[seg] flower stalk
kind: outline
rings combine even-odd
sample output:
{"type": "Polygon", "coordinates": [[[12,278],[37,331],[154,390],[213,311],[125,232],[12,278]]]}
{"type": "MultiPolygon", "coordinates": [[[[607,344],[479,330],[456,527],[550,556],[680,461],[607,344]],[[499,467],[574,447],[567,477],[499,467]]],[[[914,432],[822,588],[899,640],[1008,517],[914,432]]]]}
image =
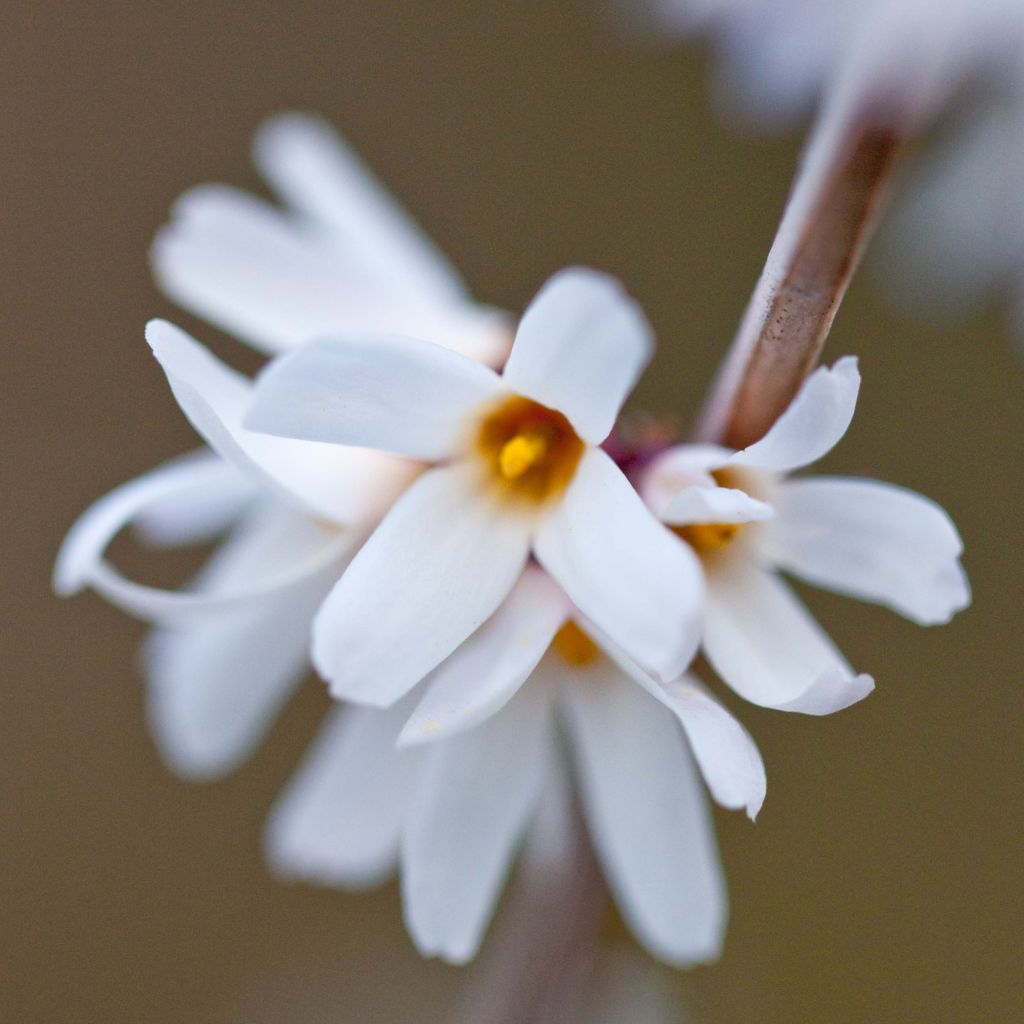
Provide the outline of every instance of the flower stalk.
{"type": "Polygon", "coordinates": [[[760,439],[792,401],[803,380],[814,368],[840,305],[874,229],[907,135],[898,118],[880,117],[875,105],[848,107],[842,98],[825,108],[808,145],[802,165],[768,258],[698,425],[697,439],[741,449],[760,439]]]}

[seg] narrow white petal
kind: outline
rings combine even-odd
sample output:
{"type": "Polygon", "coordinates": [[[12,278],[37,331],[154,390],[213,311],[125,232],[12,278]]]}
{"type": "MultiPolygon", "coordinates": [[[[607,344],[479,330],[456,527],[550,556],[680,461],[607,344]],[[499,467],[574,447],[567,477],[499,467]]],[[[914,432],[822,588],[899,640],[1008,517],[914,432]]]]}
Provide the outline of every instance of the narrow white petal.
{"type": "Polygon", "coordinates": [[[165,548],[208,542],[224,532],[261,494],[261,490],[251,479],[206,447],[179,457],[178,462],[191,464],[195,470],[193,479],[184,481],[181,488],[148,506],[137,515],[133,525],[137,534],[148,546],[165,548]]]}
{"type": "Polygon", "coordinates": [[[672,447],[654,458],[641,474],[637,486],[645,502],[659,518],[673,498],[682,490],[695,485],[709,487],[715,484],[712,471],[724,465],[733,454],[732,450],[718,445],[700,444],[687,444],[672,447]]]}
{"type": "Polygon", "coordinates": [[[262,200],[227,186],[202,186],[185,194],[174,206],[170,223],[158,232],[150,255],[159,285],[175,302],[262,350],[275,354],[293,349],[312,338],[351,333],[399,333],[425,338],[493,365],[506,356],[513,335],[504,313],[467,302],[425,303],[422,297],[399,286],[388,267],[382,268],[366,257],[373,251],[351,239],[333,237],[307,221],[281,212],[262,200]]]}
{"type": "Polygon", "coordinates": [[[817,585],[888,606],[922,625],[944,623],[970,603],[970,589],[959,561],[963,543],[945,511],[926,497],[893,485],[869,480],[817,478],[786,482],[779,490],[777,505],[779,515],[764,537],[763,550],[777,565],[817,585]]]}
{"type": "Polygon", "coordinates": [[[691,486],[676,494],[663,511],[660,517],[664,522],[676,525],[715,523],[742,524],[770,519],[774,514],[772,506],[751,497],[741,490],[723,487],[691,486]]]}
{"type": "Polygon", "coordinates": [[[103,556],[113,538],[151,505],[177,495],[194,485],[194,468],[174,460],[107,493],[82,514],[69,531],[57,556],[52,586],[60,596],[69,596],[89,586],[129,614],[160,622],[194,622],[206,615],[238,609],[303,585],[312,576],[338,561],[357,539],[353,534],[321,530],[321,546],[306,558],[294,560],[277,571],[265,571],[230,590],[214,593],[169,590],[137,583],[122,576],[103,556]]]}
{"type": "Polygon", "coordinates": [[[809,376],[787,409],[763,438],[749,447],[735,454],[729,461],[733,464],[781,472],[787,472],[815,462],[833,448],[846,432],[853,417],[860,385],[860,377],[855,357],[843,357],[830,368],[820,367],[809,376]]]}
{"type": "Polygon", "coordinates": [[[529,524],[483,498],[471,468],[458,464],[428,471],[402,496],[362,548],[323,605],[314,626],[314,662],[336,697],[374,705],[387,705],[398,699],[435,667],[492,615],[514,586],[525,565],[529,546],[529,524]]]}
{"type": "Polygon", "coordinates": [[[258,135],[254,153],[261,171],[282,198],[296,210],[333,231],[359,252],[367,267],[378,277],[391,282],[395,291],[437,303],[466,300],[465,288],[451,264],[329,125],[318,118],[300,114],[284,114],[266,122],[258,135]]]}
{"type": "Polygon", "coordinates": [[[378,515],[411,478],[412,468],[405,462],[370,451],[282,439],[255,433],[242,426],[252,391],[251,381],[226,366],[186,333],[164,321],[150,321],[145,335],[167,376],[178,403],[200,435],[228,462],[315,514],[342,524],[378,515]]]}
{"type": "Polygon", "coordinates": [[[585,628],[623,672],[672,712],[680,721],[705,780],[716,802],[731,809],[743,808],[753,821],[763,804],[766,791],[766,776],[762,759],[754,741],[740,723],[720,704],[709,696],[698,679],[688,673],[669,683],[659,682],[632,660],[615,644],[586,623],[585,628]]]}
{"type": "Polygon", "coordinates": [[[867,675],[855,675],[829,638],[782,581],[772,573],[745,564],[725,568],[709,580],[704,635],[704,650],[716,673],[743,698],[762,706],[817,715],[836,712],[866,697],[874,688],[873,680],[867,675]]]}
{"type": "Polygon", "coordinates": [[[505,601],[492,617],[435,670],[428,680],[428,688],[399,737],[399,745],[439,740],[472,727],[500,710],[523,684],[548,648],[555,634],[564,622],[571,607],[563,592],[538,568],[528,568],[505,601]]]}
{"type": "Polygon", "coordinates": [[[603,274],[580,268],[561,271],[548,281],[524,313],[503,376],[508,385],[529,398],[563,413],[584,440],[597,445],[607,437],[622,405],[654,352],[651,330],[637,305],[626,295],[617,281],[603,274]]]}
{"type": "Polygon", "coordinates": [[[699,617],[703,592],[701,567],[691,549],[656,520],[610,457],[600,449],[588,449],[560,506],[552,510],[539,529],[534,548],[539,561],[563,587],[577,607],[635,659],[663,679],[677,678],[693,657],[699,640],[699,617]]]}
{"type": "Polygon", "coordinates": [[[401,850],[403,900],[406,923],[420,953],[463,964],[475,955],[526,827],[538,804],[553,751],[549,694],[527,686],[510,701],[504,710],[476,728],[423,750],[422,774],[403,832],[401,850]]]}
{"type": "MultiPolygon", "coordinates": [[[[312,621],[318,605],[344,566],[341,559],[311,577],[304,585],[272,599],[174,628],[164,627],[151,634],[144,649],[150,724],[165,759],[176,772],[189,777],[211,777],[230,771],[256,746],[309,666],[312,621]]],[[[322,530],[284,507],[267,505],[248,517],[215,553],[194,584],[197,591],[209,594],[229,592],[266,573],[285,571],[291,563],[313,557],[323,543],[322,530]]]]}
{"type": "Polygon", "coordinates": [[[428,342],[394,336],[347,338],[314,342],[272,363],[258,378],[246,425],[251,429],[285,437],[347,445],[363,445],[426,460],[442,460],[465,446],[473,419],[501,391],[501,379],[484,365],[428,342]]]}
{"type": "Polygon", "coordinates": [[[603,659],[590,668],[574,671],[571,684],[565,688],[567,716],[580,781],[584,812],[604,872],[619,908],[635,936],[655,956],[677,966],[713,960],[720,951],[727,910],[725,889],[716,850],[712,825],[697,774],[679,726],[667,709],[633,685],[613,663],[603,659]]]}
{"type": "Polygon", "coordinates": [[[408,707],[401,704],[386,711],[357,708],[335,708],[269,816],[265,841],[268,860],[282,876],[348,888],[362,888],[380,883],[393,873],[397,864],[402,821],[413,797],[421,764],[419,751],[396,751],[395,738],[408,707]]]}

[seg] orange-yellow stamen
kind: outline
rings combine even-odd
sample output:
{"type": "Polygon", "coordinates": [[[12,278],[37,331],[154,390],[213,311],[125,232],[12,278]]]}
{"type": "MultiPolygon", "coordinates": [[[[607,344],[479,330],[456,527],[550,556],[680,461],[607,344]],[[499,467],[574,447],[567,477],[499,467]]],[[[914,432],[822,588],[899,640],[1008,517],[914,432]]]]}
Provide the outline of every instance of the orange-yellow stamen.
{"type": "Polygon", "coordinates": [[[516,480],[544,458],[548,450],[548,443],[544,436],[535,432],[516,434],[501,447],[499,454],[499,469],[506,480],[516,480]]]}
{"type": "Polygon", "coordinates": [[[674,527],[674,532],[694,548],[700,555],[720,551],[731,543],[739,532],[742,524],[722,523],[701,523],[674,527]]]}
{"type": "Polygon", "coordinates": [[[599,649],[592,639],[573,621],[569,619],[556,634],[553,641],[554,648],[564,661],[573,667],[582,668],[591,665],[600,655],[599,649]]]}

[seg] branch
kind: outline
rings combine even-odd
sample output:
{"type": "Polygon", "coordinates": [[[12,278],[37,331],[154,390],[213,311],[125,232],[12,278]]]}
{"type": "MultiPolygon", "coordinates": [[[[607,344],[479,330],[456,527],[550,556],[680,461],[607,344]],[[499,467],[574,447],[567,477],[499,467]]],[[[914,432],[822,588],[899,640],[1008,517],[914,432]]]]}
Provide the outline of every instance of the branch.
{"type": "Polygon", "coordinates": [[[899,155],[908,134],[908,119],[883,114],[875,104],[853,104],[839,96],[823,110],[809,142],[801,168],[764,268],[696,432],[700,440],[742,448],[761,438],[790,403],[806,375],[814,368],[837,311],[874,228],[899,155]]]}

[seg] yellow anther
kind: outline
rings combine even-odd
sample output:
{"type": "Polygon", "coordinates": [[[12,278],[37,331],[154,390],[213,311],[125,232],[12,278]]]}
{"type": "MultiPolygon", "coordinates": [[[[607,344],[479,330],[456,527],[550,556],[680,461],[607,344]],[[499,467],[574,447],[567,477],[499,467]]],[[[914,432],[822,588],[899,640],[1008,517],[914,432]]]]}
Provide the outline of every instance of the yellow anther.
{"type": "Polygon", "coordinates": [[[708,553],[718,551],[725,547],[734,539],[741,529],[741,524],[721,523],[702,523],[676,527],[674,531],[700,553],[708,553]]]}
{"type": "Polygon", "coordinates": [[[569,619],[556,634],[553,641],[553,646],[562,659],[571,666],[581,668],[589,666],[598,658],[600,653],[599,649],[592,639],[573,621],[569,619]]]}
{"type": "Polygon", "coordinates": [[[499,456],[499,464],[501,472],[505,479],[512,480],[518,479],[541,460],[547,453],[548,441],[536,432],[517,434],[502,446],[499,456]]]}

